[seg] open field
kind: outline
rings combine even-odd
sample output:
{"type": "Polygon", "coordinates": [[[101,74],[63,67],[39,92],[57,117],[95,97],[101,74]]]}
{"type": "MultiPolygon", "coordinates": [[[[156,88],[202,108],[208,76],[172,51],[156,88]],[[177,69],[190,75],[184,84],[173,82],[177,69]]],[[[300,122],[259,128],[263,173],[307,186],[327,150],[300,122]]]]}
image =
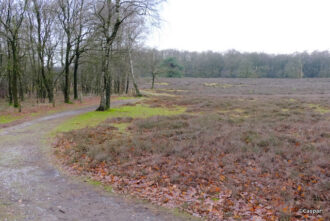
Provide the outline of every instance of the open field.
{"type": "Polygon", "coordinates": [[[160,79],[156,85],[156,90],[149,90],[150,84],[144,82],[143,91],[147,96],[131,106],[119,115],[117,110],[107,115],[108,120],[104,121],[96,127],[84,128],[65,133],[58,137],[55,152],[59,160],[75,173],[88,175],[95,180],[111,186],[113,192],[128,193],[167,207],[176,208],[209,220],[230,219],[245,220],[250,219],[281,220],[329,220],[329,193],[330,181],[329,177],[330,129],[330,79],[187,79],[183,79],[160,79]],[[302,209],[321,209],[323,214],[305,214],[302,209]],[[136,112],[147,110],[149,114],[142,116],[136,112]]]}
{"type": "MultiPolygon", "coordinates": [[[[203,95],[208,97],[213,96],[236,95],[249,96],[272,95],[278,95],[285,96],[283,95],[297,96],[308,95],[325,96],[330,96],[330,79],[328,78],[289,79],[267,78],[185,78],[181,79],[159,78],[155,85],[155,88],[168,91],[172,89],[179,93],[188,90],[190,94],[203,95]]],[[[150,80],[143,80],[141,82],[145,88],[150,88],[150,80]]]]}

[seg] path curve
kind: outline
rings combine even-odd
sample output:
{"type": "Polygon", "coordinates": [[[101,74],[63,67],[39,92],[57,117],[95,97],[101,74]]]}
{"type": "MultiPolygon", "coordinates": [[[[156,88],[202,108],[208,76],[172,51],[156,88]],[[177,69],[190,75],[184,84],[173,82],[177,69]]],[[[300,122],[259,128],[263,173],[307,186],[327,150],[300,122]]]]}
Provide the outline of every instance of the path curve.
{"type": "MultiPolygon", "coordinates": [[[[54,127],[69,117],[95,109],[95,107],[82,108],[84,109],[63,112],[37,119],[4,129],[0,130],[0,220],[37,220],[54,221],[58,220],[119,221],[139,220],[143,221],[152,220],[181,220],[183,219],[162,210],[161,211],[142,203],[137,203],[127,199],[112,195],[79,180],[70,177],[58,171],[51,163],[46,153],[49,152],[49,146],[44,139],[54,127]]],[[[113,102],[113,106],[129,103],[134,101],[127,100],[113,102]]]]}

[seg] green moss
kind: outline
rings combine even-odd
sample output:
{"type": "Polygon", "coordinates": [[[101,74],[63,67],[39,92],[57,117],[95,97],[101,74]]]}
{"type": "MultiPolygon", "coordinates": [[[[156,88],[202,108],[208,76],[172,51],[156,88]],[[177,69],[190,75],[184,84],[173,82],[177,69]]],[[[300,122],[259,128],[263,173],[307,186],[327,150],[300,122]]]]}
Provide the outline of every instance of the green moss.
{"type": "Polygon", "coordinates": [[[237,85],[229,84],[223,83],[225,84],[213,83],[205,83],[202,85],[209,87],[220,87],[224,89],[233,87],[238,86],[245,86],[243,85],[237,85]]]}
{"type": "Polygon", "coordinates": [[[158,85],[163,85],[165,86],[170,85],[168,83],[164,82],[161,82],[157,83],[154,84],[158,85]]]}
{"type": "Polygon", "coordinates": [[[250,117],[248,114],[230,114],[230,119],[234,120],[237,119],[246,119],[250,117]]]}
{"type": "Polygon", "coordinates": [[[231,113],[238,115],[236,114],[241,114],[245,113],[245,110],[244,110],[240,108],[234,108],[236,109],[228,110],[218,110],[219,113],[224,113],[222,114],[231,113]]]}
{"type": "Polygon", "coordinates": [[[174,89],[156,89],[160,91],[171,92],[185,92],[188,90],[174,89]]]}
{"type": "Polygon", "coordinates": [[[22,116],[16,116],[6,115],[2,115],[4,116],[0,116],[0,124],[4,124],[12,122],[18,120],[22,118],[22,116]]]}
{"type": "Polygon", "coordinates": [[[323,107],[317,104],[310,104],[306,105],[310,108],[311,108],[316,112],[323,114],[330,113],[330,109],[325,107],[323,107]]]}
{"type": "MultiPolygon", "coordinates": [[[[122,106],[117,108],[113,108],[108,111],[103,112],[99,112],[95,111],[82,114],[74,117],[58,126],[54,131],[55,133],[60,132],[65,132],[86,127],[93,127],[97,125],[108,118],[119,117],[145,118],[153,116],[161,115],[166,116],[180,114],[185,112],[186,108],[181,107],[177,107],[172,109],[164,108],[156,107],[158,108],[152,108],[148,106],[138,104],[134,106],[122,106]]],[[[126,129],[124,124],[119,126],[122,130],[126,129]]]]}
{"type": "Polygon", "coordinates": [[[246,111],[244,110],[239,108],[235,108],[237,109],[232,110],[238,113],[244,113],[246,111]]]}
{"type": "Polygon", "coordinates": [[[175,97],[175,95],[166,93],[159,93],[152,91],[154,90],[149,90],[148,89],[144,90],[141,90],[141,92],[143,95],[150,96],[164,96],[171,97],[175,97]]]}
{"type": "Polygon", "coordinates": [[[90,179],[85,180],[88,181],[86,182],[94,186],[100,186],[102,183],[99,181],[97,181],[90,179]]]}
{"type": "Polygon", "coordinates": [[[202,85],[206,86],[211,87],[216,87],[220,84],[216,83],[205,83],[202,85]]]}
{"type": "Polygon", "coordinates": [[[124,100],[137,99],[136,97],[120,96],[119,97],[115,97],[114,100],[124,100]]]}
{"type": "Polygon", "coordinates": [[[111,193],[113,192],[113,188],[111,186],[103,184],[102,182],[90,179],[85,180],[88,182],[86,183],[92,184],[90,185],[101,187],[106,191],[111,193]]]}

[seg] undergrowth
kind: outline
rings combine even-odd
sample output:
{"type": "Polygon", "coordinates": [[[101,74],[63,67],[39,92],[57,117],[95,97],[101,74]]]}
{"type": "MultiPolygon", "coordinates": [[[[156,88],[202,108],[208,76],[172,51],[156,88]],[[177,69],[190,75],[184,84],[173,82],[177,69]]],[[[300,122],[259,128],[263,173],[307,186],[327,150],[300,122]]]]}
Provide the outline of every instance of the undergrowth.
{"type": "MultiPolygon", "coordinates": [[[[286,218],[294,220],[321,218],[325,220],[329,218],[327,207],[329,196],[329,171],[330,133],[329,112],[318,112],[319,108],[328,109],[330,104],[325,100],[304,101],[299,99],[263,98],[240,98],[184,97],[155,97],[144,101],[141,105],[120,108],[103,114],[100,118],[114,117],[93,128],[86,128],[66,133],[57,143],[57,155],[69,166],[79,173],[88,173],[96,180],[111,184],[115,191],[132,194],[149,200],[157,204],[180,209],[211,220],[224,219],[253,219],[276,220],[286,218]],[[323,209],[323,214],[318,216],[302,214],[302,208],[323,209]],[[309,105],[317,103],[317,107],[309,105]]],[[[91,116],[87,115],[83,120],[88,120],[91,116]]]]}

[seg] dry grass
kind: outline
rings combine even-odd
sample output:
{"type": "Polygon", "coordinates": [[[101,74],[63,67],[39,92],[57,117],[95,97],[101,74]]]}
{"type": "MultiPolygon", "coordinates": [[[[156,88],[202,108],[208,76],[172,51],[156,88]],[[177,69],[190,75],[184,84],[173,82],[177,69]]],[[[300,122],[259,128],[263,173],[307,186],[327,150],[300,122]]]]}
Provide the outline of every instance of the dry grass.
{"type": "MultiPolygon", "coordinates": [[[[210,90],[208,95],[205,91],[199,94],[192,92],[173,97],[151,97],[143,102],[159,107],[183,106],[187,108],[186,114],[172,116],[155,116],[145,119],[117,118],[105,122],[95,129],[84,129],[67,133],[60,139],[57,145],[58,156],[78,172],[89,173],[92,177],[113,185],[115,191],[128,193],[148,199],[157,204],[178,208],[211,220],[224,219],[242,219],[261,218],[267,220],[295,220],[320,218],[327,221],[330,217],[328,208],[330,183],[329,179],[330,127],[330,100],[321,96],[297,97],[269,96],[215,96],[210,90]],[[323,209],[323,214],[318,216],[302,214],[299,209],[323,209]],[[125,128],[119,131],[115,124],[124,124],[125,128]]],[[[174,87],[171,82],[167,87],[174,87]]]]}
{"type": "MultiPolygon", "coordinates": [[[[189,91],[189,94],[193,94],[199,96],[222,96],[227,95],[251,96],[272,95],[270,96],[278,95],[282,96],[289,95],[291,96],[314,95],[318,97],[322,96],[326,97],[330,95],[330,79],[326,78],[320,79],[316,78],[294,79],[289,79],[253,78],[244,79],[236,78],[163,78],[157,79],[162,84],[155,85],[155,89],[180,90],[189,91]]],[[[142,88],[151,88],[151,79],[140,79],[142,88]]],[[[177,91],[177,94],[186,94],[182,91],[177,91]]]]}

